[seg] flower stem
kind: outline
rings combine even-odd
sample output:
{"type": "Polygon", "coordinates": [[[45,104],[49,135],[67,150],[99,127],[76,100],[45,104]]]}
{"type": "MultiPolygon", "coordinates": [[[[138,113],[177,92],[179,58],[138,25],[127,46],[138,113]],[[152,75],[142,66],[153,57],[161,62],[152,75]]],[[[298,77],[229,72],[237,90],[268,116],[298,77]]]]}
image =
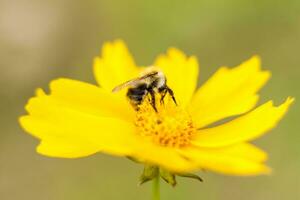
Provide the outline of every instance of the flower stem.
{"type": "Polygon", "coordinates": [[[160,178],[158,174],[153,180],[152,187],[152,200],[160,200],[160,178]]]}

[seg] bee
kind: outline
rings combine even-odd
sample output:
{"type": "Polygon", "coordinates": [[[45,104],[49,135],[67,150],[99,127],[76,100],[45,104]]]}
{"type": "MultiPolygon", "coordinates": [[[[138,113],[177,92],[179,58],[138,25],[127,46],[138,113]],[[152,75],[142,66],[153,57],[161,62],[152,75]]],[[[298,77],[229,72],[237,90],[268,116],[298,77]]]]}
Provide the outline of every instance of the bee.
{"type": "Polygon", "coordinates": [[[113,92],[117,92],[123,89],[128,87],[127,94],[127,96],[129,99],[134,108],[137,110],[139,109],[139,105],[144,101],[146,97],[150,94],[150,101],[153,108],[157,113],[155,94],[157,93],[161,94],[160,103],[163,103],[165,98],[166,94],[170,94],[171,97],[175,104],[178,105],[174,96],[174,92],[167,86],[167,80],[163,72],[159,71],[152,71],[148,73],[139,77],[128,81],[122,84],[115,87],[112,91],[113,92]]]}

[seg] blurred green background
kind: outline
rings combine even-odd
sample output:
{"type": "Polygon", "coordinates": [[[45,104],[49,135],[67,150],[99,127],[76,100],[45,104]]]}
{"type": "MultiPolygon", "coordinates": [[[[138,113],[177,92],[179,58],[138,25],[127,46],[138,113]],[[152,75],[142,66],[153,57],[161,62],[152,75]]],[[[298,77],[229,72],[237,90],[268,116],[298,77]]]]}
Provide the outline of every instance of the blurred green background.
{"type": "MultiPolygon", "coordinates": [[[[263,101],[274,99],[277,104],[289,95],[300,98],[300,0],[277,1],[259,0],[205,0],[181,1],[177,0],[159,1],[120,1],[112,0],[108,1],[36,0],[0,0],[0,174],[0,200],[53,200],[146,199],[150,199],[150,183],[140,187],[136,185],[142,167],[122,158],[118,158],[100,154],[87,158],[71,160],[42,157],[34,152],[38,141],[21,130],[17,120],[20,115],[24,114],[24,105],[36,88],[41,86],[46,88],[49,81],[58,77],[67,77],[95,83],[92,72],[92,61],[94,56],[98,55],[104,41],[120,38],[124,39],[140,65],[150,64],[157,54],[164,52],[170,46],[175,46],[190,54],[195,54],[199,59],[201,66],[200,85],[221,65],[235,66],[254,54],[259,54],[263,60],[263,68],[272,71],[273,77],[261,92],[263,101]]],[[[270,154],[269,164],[274,168],[274,175],[247,178],[223,176],[207,172],[198,173],[205,179],[204,183],[179,178],[176,189],[162,183],[162,199],[217,200],[221,199],[240,200],[265,200],[300,199],[300,145],[299,102],[295,103],[286,117],[272,133],[260,139],[256,143],[270,154]]]]}

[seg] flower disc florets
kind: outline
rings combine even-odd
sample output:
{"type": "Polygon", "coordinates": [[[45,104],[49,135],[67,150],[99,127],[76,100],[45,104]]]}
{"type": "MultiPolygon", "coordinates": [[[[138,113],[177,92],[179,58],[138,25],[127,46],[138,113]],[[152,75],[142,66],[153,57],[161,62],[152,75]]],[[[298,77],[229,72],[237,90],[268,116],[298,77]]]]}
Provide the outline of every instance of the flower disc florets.
{"type": "MultiPolygon", "coordinates": [[[[184,109],[179,106],[175,105],[171,98],[168,95],[165,99],[164,103],[156,103],[157,113],[153,108],[148,97],[147,96],[141,105],[140,105],[135,118],[135,124],[138,130],[138,133],[143,136],[148,137],[155,143],[162,146],[175,147],[183,147],[189,145],[191,140],[196,133],[196,129],[192,121],[191,117],[184,109]]],[[[159,95],[157,95],[156,99],[159,99],[159,95]]]]}

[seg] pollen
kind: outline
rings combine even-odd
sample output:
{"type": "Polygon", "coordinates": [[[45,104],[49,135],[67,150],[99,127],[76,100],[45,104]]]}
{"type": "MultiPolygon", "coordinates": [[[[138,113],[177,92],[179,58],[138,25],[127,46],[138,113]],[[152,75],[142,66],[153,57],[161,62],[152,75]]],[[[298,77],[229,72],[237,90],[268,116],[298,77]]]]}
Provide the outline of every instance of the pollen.
{"type": "Polygon", "coordinates": [[[188,146],[196,133],[196,129],[193,123],[190,115],[181,107],[176,105],[168,95],[162,103],[156,103],[157,111],[155,111],[150,102],[150,98],[146,98],[142,104],[140,105],[135,118],[135,124],[137,128],[138,134],[151,140],[155,143],[161,146],[174,147],[179,148],[183,147],[188,146]]]}

